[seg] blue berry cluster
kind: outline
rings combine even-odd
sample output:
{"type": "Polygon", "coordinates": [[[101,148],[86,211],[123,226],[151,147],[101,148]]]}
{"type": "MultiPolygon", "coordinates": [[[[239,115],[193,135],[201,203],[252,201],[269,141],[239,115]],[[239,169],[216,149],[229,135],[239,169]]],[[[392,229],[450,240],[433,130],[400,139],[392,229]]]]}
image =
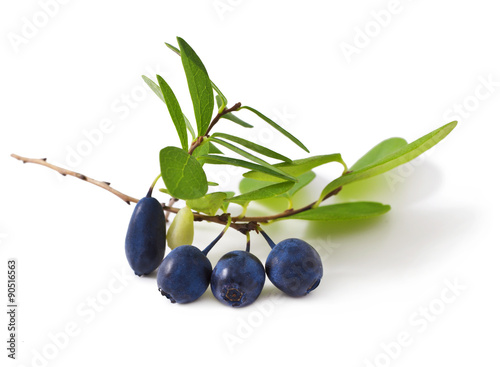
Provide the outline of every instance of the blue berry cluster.
{"type": "Polygon", "coordinates": [[[125,242],[126,255],[130,265],[136,274],[140,276],[148,274],[157,269],[157,283],[159,291],[173,303],[187,303],[195,301],[205,292],[209,285],[215,298],[224,304],[234,307],[242,307],[253,303],[260,295],[267,277],[278,289],[291,296],[297,297],[306,295],[318,286],[323,274],[321,258],[315,249],[303,240],[293,238],[287,239],[275,244],[264,231],[259,231],[269,244],[271,249],[264,266],[258,258],[250,252],[248,243],[246,251],[238,250],[229,252],[220,258],[214,269],[206,255],[220,239],[225,231],[212,241],[203,251],[192,245],[183,245],[175,248],[165,257],[165,238],[166,234],[164,214],[160,202],[149,196],[140,200],[132,214],[125,242]]]}

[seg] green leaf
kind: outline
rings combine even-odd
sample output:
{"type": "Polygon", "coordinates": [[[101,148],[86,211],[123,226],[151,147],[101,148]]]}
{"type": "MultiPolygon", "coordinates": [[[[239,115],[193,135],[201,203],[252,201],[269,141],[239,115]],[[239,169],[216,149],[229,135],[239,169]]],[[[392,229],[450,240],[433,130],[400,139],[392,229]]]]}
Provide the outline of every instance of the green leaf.
{"type": "Polygon", "coordinates": [[[165,45],[171,50],[178,55],[181,56],[181,54],[180,50],[176,47],[166,42],[165,41],[165,45]]]}
{"type": "Polygon", "coordinates": [[[199,212],[205,213],[209,215],[215,215],[220,207],[221,207],[224,201],[227,197],[227,194],[223,192],[214,192],[197,199],[189,200],[186,202],[189,207],[199,212]]]}
{"type": "Polygon", "coordinates": [[[264,181],[257,180],[248,178],[242,178],[239,184],[239,191],[243,194],[265,187],[269,186],[273,184],[272,182],[264,181]]]}
{"type": "Polygon", "coordinates": [[[266,173],[269,175],[273,175],[284,180],[289,180],[289,176],[287,176],[263,166],[250,162],[238,159],[228,157],[219,155],[205,155],[198,158],[200,162],[202,162],[205,164],[219,164],[230,165],[249,169],[266,173]]]}
{"type": "Polygon", "coordinates": [[[286,194],[287,197],[292,197],[299,191],[308,185],[316,176],[316,175],[312,170],[301,175],[297,176],[298,182],[286,193],[283,196],[286,194]]]}
{"type": "Polygon", "coordinates": [[[189,131],[191,135],[193,140],[196,138],[196,134],[190,122],[186,116],[184,114],[184,119],[186,126],[189,131]]]}
{"type": "MultiPolygon", "coordinates": [[[[236,116],[232,113],[227,113],[222,116],[222,117],[235,123],[243,127],[248,128],[253,128],[253,125],[247,123],[236,116]]],[[[219,112],[221,112],[221,108],[223,110],[222,105],[223,107],[223,102],[220,96],[218,94],[216,97],[217,104],[219,108],[219,112]]],[[[227,99],[224,104],[227,105],[227,99]]]]}
{"type": "MultiPolygon", "coordinates": [[[[224,107],[227,105],[227,99],[216,85],[212,82],[211,83],[212,87],[215,92],[216,92],[223,103],[224,107]]],[[[180,50],[176,47],[166,42],[165,41],[165,45],[175,53],[180,56],[181,56],[181,54],[180,50]]],[[[221,107],[219,104],[219,111],[221,111],[221,107]]]]}
{"type": "Polygon", "coordinates": [[[316,204],[317,207],[325,196],[334,190],[353,182],[368,178],[381,174],[410,161],[429,149],[447,136],[457,125],[457,121],[453,121],[437,129],[415,141],[406,145],[394,152],[378,160],[374,163],[363,168],[344,175],[330,182],[323,190],[316,204]]]}
{"type": "Polygon", "coordinates": [[[405,139],[399,138],[390,138],[385,140],[378,144],[369,151],[354,164],[349,170],[357,171],[369,166],[377,162],[386,156],[395,152],[408,144],[405,139]]]}
{"type": "MultiPolygon", "coordinates": [[[[292,197],[300,190],[309,184],[317,176],[312,170],[301,175],[297,176],[298,181],[286,192],[277,196],[288,198],[292,197]]],[[[264,181],[247,178],[243,178],[239,184],[239,189],[241,193],[245,193],[265,187],[269,186],[273,184],[268,181],[264,181]]]]}
{"type": "Polygon", "coordinates": [[[188,139],[187,135],[185,119],[178,101],[169,85],[167,83],[161,76],[157,75],[158,83],[165,101],[171,117],[177,131],[181,144],[182,148],[187,151],[188,149],[188,139]]]}
{"type": "Polygon", "coordinates": [[[274,184],[257,189],[234,197],[227,200],[234,202],[247,202],[255,200],[260,200],[274,197],[278,195],[282,194],[290,189],[294,184],[294,182],[287,181],[285,182],[274,184]]]}
{"type": "Polygon", "coordinates": [[[259,158],[233,145],[225,141],[213,137],[209,137],[211,142],[216,143],[225,147],[246,158],[260,165],[265,167],[270,170],[283,176],[288,180],[297,181],[295,177],[287,174],[274,166],[259,158]]]}
{"type": "Polygon", "coordinates": [[[218,113],[221,113],[226,107],[228,102],[227,99],[222,93],[216,85],[212,82],[212,85],[213,89],[217,92],[216,99],[218,107],[218,113]]]}
{"type": "Polygon", "coordinates": [[[166,187],[171,195],[179,199],[195,199],[204,196],[208,190],[208,185],[205,173],[200,163],[185,151],[176,147],[170,146],[160,150],[160,164],[162,177],[166,187]]]}
{"type": "Polygon", "coordinates": [[[207,153],[214,154],[223,154],[223,152],[216,147],[213,143],[209,142],[209,152],[207,153]]]}
{"type": "Polygon", "coordinates": [[[287,162],[293,162],[288,158],[263,146],[257,144],[242,138],[234,136],[229,134],[221,133],[215,133],[210,136],[213,138],[221,138],[232,141],[256,152],[266,156],[272,158],[280,160],[287,162]]]}
{"type": "MultiPolygon", "coordinates": [[[[280,163],[273,165],[273,166],[290,175],[296,177],[317,167],[331,162],[336,162],[341,163],[344,167],[344,169],[348,169],[347,168],[339,153],[334,153],[336,154],[322,155],[310,157],[303,159],[295,160],[289,163],[280,163]]],[[[243,174],[244,177],[251,178],[264,181],[271,181],[275,182],[280,181],[274,177],[265,174],[261,172],[250,171],[243,174]]]]}
{"type": "Polygon", "coordinates": [[[193,105],[198,130],[198,136],[204,135],[208,128],[212,117],[214,106],[214,96],[211,82],[205,67],[199,57],[189,45],[181,38],[177,37],[181,53],[181,57],[188,84],[189,89],[193,105]]]}
{"type": "Polygon", "coordinates": [[[355,219],[364,219],[384,214],[390,210],[390,206],[374,202],[352,202],[348,203],[342,203],[322,206],[295,214],[287,217],[281,218],[279,219],[297,219],[319,221],[350,220],[355,219]]]}
{"type": "Polygon", "coordinates": [[[253,128],[254,126],[242,120],[238,117],[236,116],[232,113],[227,113],[223,115],[222,118],[225,119],[229,120],[243,127],[248,128],[253,128]]]}
{"type": "Polygon", "coordinates": [[[284,135],[304,150],[309,153],[309,150],[296,138],[276,123],[269,118],[253,108],[248,106],[243,106],[239,109],[246,109],[252,112],[258,116],[284,135]]]}
{"type": "MultiPolygon", "coordinates": [[[[165,99],[162,92],[160,87],[153,81],[147,77],[143,75],[142,77],[143,79],[146,83],[159,98],[166,104],[165,99]]],[[[184,114],[184,118],[185,124],[187,128],[191,134],[193,139],[195,139],[196,135],[192,126],[188,119],[184,114]]]]}
{"type": "Polygon", "coordinates": [[[208,186],[219,186],[219,184],[215,182],[210,181],[206,182],[208,183],[208,186]]]}
{"type": "Polygon", "coordinates": [[[143,75],[142,78],[145,82],[156,95],[165,103],[166,103],[163,95],[159,86],[153,81],[146,76],[143,75]]]}

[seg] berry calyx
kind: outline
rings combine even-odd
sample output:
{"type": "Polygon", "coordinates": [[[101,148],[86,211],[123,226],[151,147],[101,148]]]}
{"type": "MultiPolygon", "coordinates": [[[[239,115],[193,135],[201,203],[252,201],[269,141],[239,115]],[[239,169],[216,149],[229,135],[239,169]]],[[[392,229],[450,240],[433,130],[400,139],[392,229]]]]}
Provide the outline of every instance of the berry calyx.
{"type": "Polygon", "coordinates": [[[216,299],[225,304],[234,307],[241,307],[246,306],[254,302],[260,294],[263,288],[265,281],[265,271],[263,266],[259,259],[254,255],[246,251],[236,250],[228,253],[221,257],[213,270],[210,283],[212,292],[216,299]]]}

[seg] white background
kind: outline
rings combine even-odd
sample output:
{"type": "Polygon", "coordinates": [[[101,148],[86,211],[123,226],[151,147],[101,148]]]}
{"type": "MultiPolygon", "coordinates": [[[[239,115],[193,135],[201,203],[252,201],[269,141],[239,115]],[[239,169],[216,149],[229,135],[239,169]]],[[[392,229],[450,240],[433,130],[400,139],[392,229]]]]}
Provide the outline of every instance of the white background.
{"type": "MultiPolygon", "coordinates": [[[[0,244],[2,365],[6,362],[6,260],[12,257],[18,259],[18,360],[8,366],[171,365],[254,365],[387,366],[498,365],[499,324],[498,261],[498,181],[494,179],[494,150],[498,133],[500,90],[499,10],[492,1],[358,1],[354,2],[252,1],[68,1],[47,7],[43,1],[1,2],[1,35],[1,181],[0,244]],[[157,293],[155,277],[132,277],[123,250],[125,232],[133,208],[99,188],[34,165],[24,165],[8,156],[12,153],[41,158],[112,183],[115,188],[138,198],[144,195],[158,171],[157,153],[163,146],[179,144],[165,106],[143,85],[140,75],[160,73],[172,85],[185,111],[189,111],[190,101],[179,58],[162,44],[182,35],[200,55],[211,77],[233,103],[240,101],[260,109],[300,138],[314,155],[341,152],[349,165],[379,141],[396,135],[413,140],[456,118],[460,125],[425,157],[376,179],[348,188],[335,200],[376,200],[392,205],[392,210],[379,219],[332,225],[294,221],[272,224],[267,231],[276,240],[299,236],[314,245],[323,256],[325,274],[319,289],[301,300],[282,296],[268,281],[260,298],[248,308],[232,309],[216,302],[209,289],[196,303],[174,306],[157,293]],[[69,153],[77,149],[87,149],[79,161],[69,153]],[[105,119],[108,124],[105,132],[95,133],[105,119]],[[454,292],[447,290],[451,282],[461,285],[454,292]],[[346,45],[358,48],[347,58],[346,45]]],[[[240,114],[257,126],[252,132],[222,121],[217,129],[231,131],[276,148],[296,159],[306,154],[248,114],[240,114]]],[[[244,248],[244,237],[231,230],[209,255],[212,265],[227,251],[244,248]]],[[[314,188],[301,201],[313,200],[322,186],[341,172],[334,163],[318,169],[314,188]]],[[[218,225],[196,224],[195,245],[203,247],[222,229],[218,225]]],[[[222,168],[209,172],[225,189],[237,186],[239,171],[222,168]]],[[[264,261],[269,249],[260,237],[253,235],[253,252],[264,261]]],[[[261,207],[254,211],[272,213],[272,209],[261,207]]]]}

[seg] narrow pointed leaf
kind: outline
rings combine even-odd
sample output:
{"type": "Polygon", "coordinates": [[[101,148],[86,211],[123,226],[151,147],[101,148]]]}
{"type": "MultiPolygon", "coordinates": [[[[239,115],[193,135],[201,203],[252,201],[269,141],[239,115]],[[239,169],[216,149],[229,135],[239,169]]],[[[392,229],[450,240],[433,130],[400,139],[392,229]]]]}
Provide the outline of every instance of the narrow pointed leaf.
{"type": "MultiPolygon", "coordinates": [[[[297,176],[298,181],[286,192],[277,197],[286,197],[286,198],[294,196],[296,193],[308,185],[316,176],[316,175],[312,170],[301,175],[297,176]]],[[[239,189],[242,194],[259,189],[265,187],[272,185],[272,183],[268,181],[264,181],[247,178],[243,178],[239,184],[239,189]]]]}
{"type": "Polygon", "coordinates": [[[153,81],[146,76],[143,75],[142,78],[145,82],[156,95],[165,103],[166,103],[163,95],[159,86],[153,81]]]}
{"type": "Polygon", "coordinates": [[[342,203],[322,206],[280,219],[298,219],[316,221],[334,221],[343,220],[364,219],[384,214],[390,210],[390,206],[375,202],[352,202],[348,203],[342,203]]]}
{"type": "Polygon", "coordinates": [[[289,190],[294,184],[294,182],[287,181],[285,182],[274,184],[257,189],[231,198],[226,200],[233,202],[247,202],[255,200],[260,200],[274,197],[283,193],[289,190]]]}
{"type": "Polygon", "coordinates": [[[357,171],[369,166],[377,162],[386,156],[395,152],[408,144],[405,139],[399,138],[390,138],[383,141],[375,146],[356,162],[349,170],[357,171]]]}
{"type": "Polygon", "coordinates": [[[239,184],[239,189],[240,193],[244,194],[258,189],[272,185],[274,183],[267,181],[263,181],[247,178],[242,178],[239,184]]]}
{"type": "Polygon", "coordinates": [[[228,102],[227,99],[222,93],[216,85],[212,82],[212,87],[217,94],[216,97],[216,99],[218,107],[218,111],[219,113],[222,112],[227,105],[228,102]]]}
{"type": "Polygon", "coordinates": [[[189,131],[191,135],[193,140],[196,138],[196,134],[192,126],[192,125],[186,116],[184,114],[184,119],[186,126],[189,131]]]}
{"type": "Polygon", "coordinates": [[[268,157],[280,160],[287,162],[292,162],[291,159],[265,147],[242,138],[228,134],[222,133],[215,133],[210,136],[213,138],[220,138],[234,142],[254,151],[268,157]]]}
{"type": "MultiPolygon", "coordinates": [[[[303,159],[295,160],[289,163],[280,163],[273,165],[273,166],[290,175],[296,177],[317,167],[331,162],[337,162],[343,165],[346,171],[347,168],[339,152],[334,154],[316,156],[310,157],[303,159]]],[[[274,177],[265,174],[261,172],[255,172],[251,171],[243,174],[244,177],[251,178],[264,181],[275,181],[273,182],[280,181],[274,177]]]]}
{"type": "Polygon", "coordinates": [[[166,187],[173,197],[180,199],[195,199],[204,196],[208,190],[208,185],[206,176],[201,164],[184,150],[176,147],[171,146],[165,148],[160,151],[160,164],[162,177],[166,187]]]}
{"type": "MultiPolygon", "coordinates": [[[[146,76],[142,76],[143,79],[153,92],[166,104],[165,99],[162,92],[160,87],[153,81],[146,76]]],[[[197,138],[196,137],[196,134],[190,122],[187,117],[183,114],[184,118],[185,124],[187,128],[191,134],[193,139],[197,138]]]]}
{"type": "Polygon", "coordinates": [[[312,182],[316,176],[316,175],[312,170],[301,175],[297,176],[298,182],[287,192],[284,195],[280,195],[283,196],[292,197],[298,192],[308,185],[308,184],[312,182]]]}
{"type": "Polygon", "coordinates": [[[214,154],[223,154],[223,152],[216,147],[213,143],[209,142],[209,152],[207,153],[214,154]]]}
{"type": "MultiPolygon", "coordinates": [[[[275,196],[275,198],[283,198],[289,200],[298,192],[309,184],[317,176],[313,171],[309,171],[297,177],[298,181],[290,189],[283,193],[275,196]]],[[[244,178],[240,181],[239,188],[240,192],[243,194],[260,189],[274,185],[268,181],[262,181],[248,178],[244,178]]]]}
{"type": "Polygon", "coordinates": [[[284,135],[304,150],[309,153],[309,150],[307,149],[303,143],[302,143],[295,137],[276,123],[266,116],[253,108],[248,106],[243,106],[239,109],[246,109],[252,112],[258,116],[269,124],[274,128],[284,135]]]}
{"type": "Polygon", "coordinates": [[[217,164],[230,165],[234,166],[241,167],[265,173],[269,175],[274,176],[273,175],[286,181],[290,180],[289,177],[280,173],[263,166],[250,162],[238,159],[228,157],[220,155],[213,155],[209,154],[198,158],[199,161],[205,164],[217,164]]]}
{"type": "MultiPolygon", "coordinates": [[[[211,81],[211,84],[214,91],[218,94],[219,98],[221,98],[221,102],[222,100],[225,107],[227,104],[227,99],[216,85],[211,81]]],[[[181,51],[176,47],[166,42],[165,41],[165,45],[171,50],[178,55],[181,56],[181,51]]],[[[219,108],[221,107],[219,104],[219,108]]]]}
{"type": "Polygon", "coordinates": [[[167,83],[161,76],[157,75],[158,83],[165,101],[171,117],[174,124],[180,140],[182,148],[187,151],[188,149],[188,137],[187,135],[185,119],[178,101],[169,85],[167,83]]]}
{"type": "Polygon", "coordinates": [[[254,126],[242,120],[238,117],[232,113],[227,113],[222,116],[223,119],[226,119],[235,123],[243,127],[248,128],[253,128],[254,126]]]}
{"type": "Polygon", "coordinates": [[[403,146],[398,150],[359,170],[348,173],[330,182],[323,190],[316,204],[317,206],[322,201],[324,197],[334,190],[353,182],[368,178],[381,174],[410,161],[434,146],[448,135],[457,125],[457,121],[453,121],[437,129],[409,144],[403,146]]]}
{"type": "Polygon", "coordinates": [[[220,207],[221,207],[224,201],[227,197],[227,194],[223,192],[215,192],[206,195],[200,198],[191,200],[187,200],[186,203],[190,208],[196,211],[204,213],[210,215],[215,215],[220,207]]]}
{"type": "Polygon", "coordinates": [[[195,114],[198,136],[204,135],[208,128],[212,117],[214,106],[214,96],[211,82],[205,67],[201,60],[192,48],[182,38],[177,37],[181,53],[182,62],[186,76],[195,114]]]}
{"type": "Polygon", "coordinates": [[[289,180],[296,181],[296,178],[284,172],[278,168],[255,156],[225,141],[216,138],[210,137],[210,141],[217,144],[221,145],[246,158],[260,165],[285,177],[289,180]]]}
{"type": "Polygon", "coordinates": [[[170,43],[165,42],[165,45],[171,50],[178,55],[181,56],[181,53],[179,49],[173,45],[169,44],[170,43]]]}

